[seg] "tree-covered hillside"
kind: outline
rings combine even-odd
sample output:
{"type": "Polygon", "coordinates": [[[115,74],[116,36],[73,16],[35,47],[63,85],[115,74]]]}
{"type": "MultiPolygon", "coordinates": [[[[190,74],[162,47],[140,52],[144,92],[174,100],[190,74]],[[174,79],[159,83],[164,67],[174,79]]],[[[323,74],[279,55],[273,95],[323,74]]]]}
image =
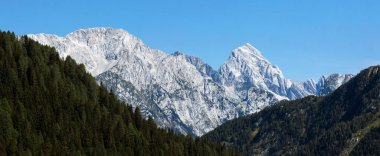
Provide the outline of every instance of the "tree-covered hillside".
{"type": "Polygon", "coordinates": [[[354,155],[380,155],[379,129],[380,125],[380,66],[375,66],[364,70],[354,78],[331,94],[325,97],[319,97],[311,96],[301,99],[293,101],[283,101],[258,113],[230,121],[217,128],[203,137],[232,146],[247,155],[354,155]]]}
{"type": "Polygon", "coordinates": [[[151,118],[147,120],[142,118],[138,109],[134,110],[129,106],[117,100],[114,94],[109,92],[102,86],[98,86],[95,80],[87,73],[83,65],[77,65],[74,60],[68,57],[64,60],[60,59],[54,48],[41,45],[26,37],[16,37],[14,33],[8,32],[0,32],[0,155],[134,155],[162,155],[166,156],[173,155],[235,155],[230,150],[223,146],[188,136],[178,135],[163,129],[158,128],[151,118]]]}

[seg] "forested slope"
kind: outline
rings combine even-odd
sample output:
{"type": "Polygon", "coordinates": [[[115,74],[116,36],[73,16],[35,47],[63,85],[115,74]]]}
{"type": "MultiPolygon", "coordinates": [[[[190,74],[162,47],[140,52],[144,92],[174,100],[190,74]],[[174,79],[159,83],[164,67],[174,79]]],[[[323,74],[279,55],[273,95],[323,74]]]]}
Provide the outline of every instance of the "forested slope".
{"type": "Polygon", "coordinates": [[[8,32],[0,32],[0,155],[125,155],[234,155],[231,151],[222,146],[188,136],[180,135],[158,128],[151,118],[147,120],[142,118],[138,108],[136,110],[119,101],[112,92],[108,92],[103,86],[99,86],[91,75],[87,74],[84,65],[77,65],[74,60],[68,57],[64,60],[60,59],[54,48],[41,45],[26,37],[16,37],[14,33],[8,32]]]}
{"type": "Polygon", "coordinates": [[[239,151],[249,155],[380,155],[379,149],[380,145],[379,139],[380,115],[380,66],[374,66],[361,71],[358,75],[329,95],[325,97],[319,97],[311,96],[301,99],[293,101],[283,101],[258,113],[230,121],[217,128],[203,137],[205,138],[232,146],[239,151]]]}

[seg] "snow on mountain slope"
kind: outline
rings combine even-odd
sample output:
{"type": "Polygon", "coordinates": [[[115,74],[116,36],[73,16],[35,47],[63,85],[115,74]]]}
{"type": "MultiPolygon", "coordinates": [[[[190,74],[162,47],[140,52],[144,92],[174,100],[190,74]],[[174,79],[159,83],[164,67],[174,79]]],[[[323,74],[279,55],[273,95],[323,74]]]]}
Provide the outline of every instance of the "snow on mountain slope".
{"type": "Polygon", "coordinates": [[[317,89],[316,95],[320,95],[321,96],[326,95],[330,93],[336,89],[343,84],[349,81],[354,75],[350,74],[333,74],[329,76],[322,76],[316,85],[317,89]]]}
{"type": "Polygon", "coordinates": [[[287,90],[287,97],[290,99],[296,99],[311,95],[317,95],[317,87],[315,82],[313,81],[315,80],[310,79],[305,82],[301,82],[288,80],[288,86],[286,90],[287,90]]]}
{"type": "Polygon", "coordinates": [[[108,88],[113,90],[119,98],[134,106],[139,106],[144,116],[152,116],[160,126],[170,128],[179,132],[200,136],[226,121],[240,116],[256,112],[280,100],[300,98],[309,95],[326,95],[351,77],[342,75],[338,76],[324,77],[317,83],[311,80],[306,82],[298,82],[285,79],[281,71],[277,66],[273,66],[260,52],[250,44],[246,44],[234,50],[229,58],[221,67],[219,71],[213,69],[199,58],[178,52],[170,54],[148,47],[140,40],[122,29],[102,28],[91,28],[89,29],[81,29],[71,33],[64,37],[46,34],[30,34],[29,37],[38,41],[43,44],[55,47],[63,59],[68,56],[85,65],[87,70],[108,88]]]}
{"type": "Polygon", "coordinates": [[[107,70],[116,64],[118,56],[122,54],[126,51],[132,51],[136,47],[143,44],[139,39],[131,35],[127,32],[123,30],[119,29],[103,28],[97,28],[93,29],[81,29],[76,31],[69,34],[65,37],[59,37],[55,35],[46,34],[42,34],[28,35],[30,37],[38,41],[43,44],[49,45],[57,48],[60,55],[62,57],[70,56],[80,63],[83,63],[91,74],[95,76],[107,70]]]}
{"type": "Polygon", "coordinates": [[[221,80],[221,84],[229,86],[234,86],[237,90],[243,89],[248,87],[252,87],[270,91],[278,95],[283,97],[283,99],[287,99],[286,94],[286,90],[287,82],[284,77],[281,70],[276,66],[271,65],[271,63],[263,57],[260,51],[255,48],[248,43],[234,50],[228,60],[221,66],[220,71],[222,79],[221,80]]]}

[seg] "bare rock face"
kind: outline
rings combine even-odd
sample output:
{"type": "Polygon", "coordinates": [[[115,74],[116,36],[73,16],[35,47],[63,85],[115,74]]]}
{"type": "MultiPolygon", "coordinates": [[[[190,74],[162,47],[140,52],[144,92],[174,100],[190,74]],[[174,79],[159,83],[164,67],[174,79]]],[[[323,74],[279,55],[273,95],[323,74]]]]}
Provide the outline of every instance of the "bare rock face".
{"type": "Polygon", "coordinates": [[[62,58],[70,56],[79,63],[83,63],[88,71],[100,82],[115,93],[120,99],[136,107],[140,107],[144,116],[152,116],[159,126],[173,129],[179,132],[198,136],[202,135],[228,120],[256,112],[281,100],[295,99],[310,95],[324,95],[328,94],[350,79],[353,75],[344,75],[334,74],[327,77],[323,77],[316,83],[312,80],[305,82],[298,82],[285,79],[280,68],[271,64],[260,52],[250,44],[246,44],[234,50],[228,60],[223,64],[219,70],[215,70],[201,59],[178,52],[170,54],[149,47],[140,40],[122,29],[102,28],[91,28],[89,29],[81,29],[71,33],[64,37],[47,34],[30,34],[29,37],[43,44],[55,47],[62,58]]]}

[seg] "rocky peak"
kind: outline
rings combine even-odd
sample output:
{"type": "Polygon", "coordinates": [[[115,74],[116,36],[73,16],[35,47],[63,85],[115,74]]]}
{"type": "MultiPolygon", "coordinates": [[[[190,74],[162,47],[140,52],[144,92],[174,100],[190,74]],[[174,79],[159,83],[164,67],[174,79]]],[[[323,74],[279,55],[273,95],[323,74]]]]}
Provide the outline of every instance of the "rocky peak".
{"type": "Polygon", "coordinates": [[[263,89],[270,90],[281,96],[286,96],[286,81],[283,75],[281,70],[276,66],[272,65],[261,53],[261,52],[251,45],[249,44],[244,44],[244,45],[234,50],[228,60],[222,65],[220,69],[220,73],[222,77],[222,84],[237,86],[238,88],[257,87],[263,89]]]}
{"type": "MultiPolygon", "coordinates": [[[[46,34],[28,35],[29,37],[38,41],[43,44],[55,47],[62,58],[69,55],[79,63],[83,63],[88,71],[108,88],[113,90],[119,98],[136,107],[140,107],[143,115],[153,117],[160,126],[170,128],[183,133],[189,133],[195,135],[202,135],[224,122],[231,119],[256,112],[280,100],[300,98],[309,95],[316,95],[315,81],[297,82],[285,79],[279,67],[272,65],[256,48],[249,44],[245,44],[233,50],[228,60],[221,66],[220,70],[216,71],[198,57],[190,56],[177,52],[170,54],[150,48],[137,38],[122,29],[102,28],[92,28],[88,29],[81,29],[62,37],[46,34]]],[[[328,78],[323,78],[324,85],[328,78]]],[[[342,80],[338,76],[337,80],[342,80]]]]}
{"type": "Polygon", "coordinates": [[[317,89],[316,95],[326,95],[330,93],[336,89],[343,84],[349,81],[354,75],[350,74],[332,74],[328,76],[322,76],[316,85],[317,89]]]}
{"type": "Polygon", "coordinates": [[[243,57],[245,56],[254,57],[260,58],[266,60],[263,56],[260,51],[250,44],[248,43],[245,44],[233,50],[232,56],[235,56],[236,57],[240,55],[243,57]]]}

